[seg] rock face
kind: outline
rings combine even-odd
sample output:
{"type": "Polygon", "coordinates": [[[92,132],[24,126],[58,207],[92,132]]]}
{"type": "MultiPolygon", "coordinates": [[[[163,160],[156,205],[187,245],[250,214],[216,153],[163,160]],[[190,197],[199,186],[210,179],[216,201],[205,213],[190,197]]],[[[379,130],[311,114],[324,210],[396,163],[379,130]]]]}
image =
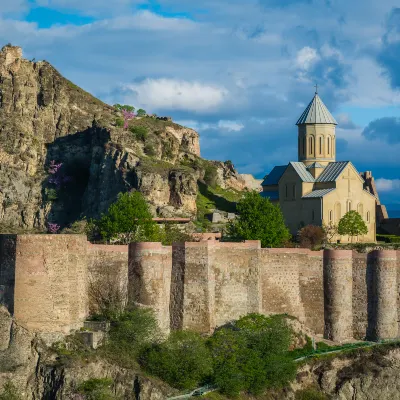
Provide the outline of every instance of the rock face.
{"type": "MultiPolygon", "coordinates": [[[[122,116],[119,111],[102,102],[64,78],[47,61],[33,62],[23,59],[20,47],[5,46],[0,52],[0,225],[3,231],[12,232],[43,229],[47,221],[52,221],[64,226],[84,216],[95,217],[106,210],[120,192],[135,189],[142,191],[152,207],[154,214],[162,215],[193,216],[196,212],[197,180],[203,178],[205,161],[200,158],[199,135],[193,130],[176,124],[167,118],[143,117],[129,121],[129,130],[121,127],[122,116]],[[52,160],[62,164],[58,183],[51,183],[48,166],[52,160]],[[147,132],[144,136],[137,132],[136,127],[146,128],[147,132]]],[[[234,169],[220,162],[217,168],[221,187],[245,188],[244,183],[234,169]]]]}

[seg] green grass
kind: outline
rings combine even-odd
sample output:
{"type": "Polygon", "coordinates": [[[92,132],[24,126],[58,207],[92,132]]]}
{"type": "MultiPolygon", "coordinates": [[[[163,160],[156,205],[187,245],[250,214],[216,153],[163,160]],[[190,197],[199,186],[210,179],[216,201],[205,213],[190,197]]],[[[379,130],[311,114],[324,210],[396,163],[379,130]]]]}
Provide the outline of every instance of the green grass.
{"type": "Polygon", "coordinates": [[[243,192],[238,191],[231,189],[223,189],[217,186],[213,188],[201,182],[198,182],[198,189],[199,189],[196,201],[197,209],[197,219],[202,225],[205,219],[205,215],[212,212],[212,210],[216,209],[227,212],[236,212],[236,203],[241,199],[243,192]]]}

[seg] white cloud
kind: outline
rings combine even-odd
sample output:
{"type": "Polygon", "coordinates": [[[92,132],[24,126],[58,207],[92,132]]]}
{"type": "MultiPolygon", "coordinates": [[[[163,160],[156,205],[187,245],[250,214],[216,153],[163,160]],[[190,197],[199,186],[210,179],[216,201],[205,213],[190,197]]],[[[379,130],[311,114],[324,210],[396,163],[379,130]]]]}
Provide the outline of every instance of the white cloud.
{"type": "Polygon", "coordinates": [[[393,180],[382,178],[378,178],[380,179],[376,179],[375,183],[376,183],[377,190],[381,192],[391,192],[400,190],[400,179],[393,179],[393,180]]]}
{"type": "Polygon", "coordinates": [[[224,120],[220,120],[218,123],[218,128],[223,129],[229,131],[239,132],[240,131],[244,128],[244,125],[241,123],[236,121],[224,120]]]}
{"type": "Polygon", "coordinates": [[[207,130],[215,130],[229,132],[238,132],[242,130],[244,126],[241,122],[230,120],[221,120],[216,123],[202,123],[197,121],[191,120],[178,120],[177,123],[194,129],[199,132],[207,130]]]}
{"type": "Polygon", "coordinates": [[[227,96],[228,92],[225,88],[214,85],[204,84],[196,81],[192,82],[174,79],[160,78],[162,79],[150,79],[150,78],[138,83],[130,84],[123,87],[124,91],[130,91],[134,99],[133,103],[154,110],[164,109],[169,110],[183,110],[197,112],[211,111],[222,105],[227,96]]]}
{"type": "Polygon", "coordinates": [[[296,59],[296,66],[304,70],[307,70],[315,63],[321,58],[318,54],[316,49],[306,46],[297,52],[296,59]]]}

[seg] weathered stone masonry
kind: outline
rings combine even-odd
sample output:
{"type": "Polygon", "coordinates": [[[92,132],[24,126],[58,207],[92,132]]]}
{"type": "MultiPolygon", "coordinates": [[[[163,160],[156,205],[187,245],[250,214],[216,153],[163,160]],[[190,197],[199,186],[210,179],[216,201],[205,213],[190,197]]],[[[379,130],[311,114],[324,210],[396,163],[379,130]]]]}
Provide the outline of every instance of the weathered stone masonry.
{"type": "Polygon", "coordinates": [[[398,336],[399,326],[398,318],[400,303],[399,288],[400,252],[389,250],[363,254],[342,250],[329,250],[314,252],[303,249],[261,249],[258,240],[241,243],[223,243],[208,241],[163,246],[159,243],[133,243],[129,246],[110,246],[92,245],[81,235],[0,235],[0,301],[22,326],[37,332],[54,333],[66,333],[81,326],[88,313],[88,285],[92,279],[104,279],[110,272],[117,277],[117,281],[127,292],[126,302],[153,308],[164,332],[174,329],[188,329],[208,333],[218,326],[251,312],[268,313],[286,313],[298,317],[309,329],[334,341],[344,341],[351,338],[364,339],[392,338],[398,336]]]}

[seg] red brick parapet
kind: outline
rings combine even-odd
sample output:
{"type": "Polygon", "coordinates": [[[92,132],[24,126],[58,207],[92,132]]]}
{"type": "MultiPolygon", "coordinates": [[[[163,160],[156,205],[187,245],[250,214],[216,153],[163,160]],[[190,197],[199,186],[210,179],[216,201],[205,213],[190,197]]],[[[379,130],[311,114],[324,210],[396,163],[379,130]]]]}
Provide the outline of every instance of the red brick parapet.
{"type": "Polygon", "coordinates": [[[349,259],[353,258],[353,254],[352,250],[345,250],[329,249],[325,249],[323,252],[324,258],[331,259],[349,259]]]}
{"type": "Polygon", "coordinates": [[[124,252],[128,253],[128,245],[115,245],[97,244],[93,244],[88,242],[88,250],[91,251],[99,251],[118,252],[124,252]]]}
{"type": "Polygon", "coordinates": [[[370,253],[370,257],[378,259],[385,259],[392,260],[396,260],[397,258],[398,251],[394,250],[375,250],[370,253]]]}

